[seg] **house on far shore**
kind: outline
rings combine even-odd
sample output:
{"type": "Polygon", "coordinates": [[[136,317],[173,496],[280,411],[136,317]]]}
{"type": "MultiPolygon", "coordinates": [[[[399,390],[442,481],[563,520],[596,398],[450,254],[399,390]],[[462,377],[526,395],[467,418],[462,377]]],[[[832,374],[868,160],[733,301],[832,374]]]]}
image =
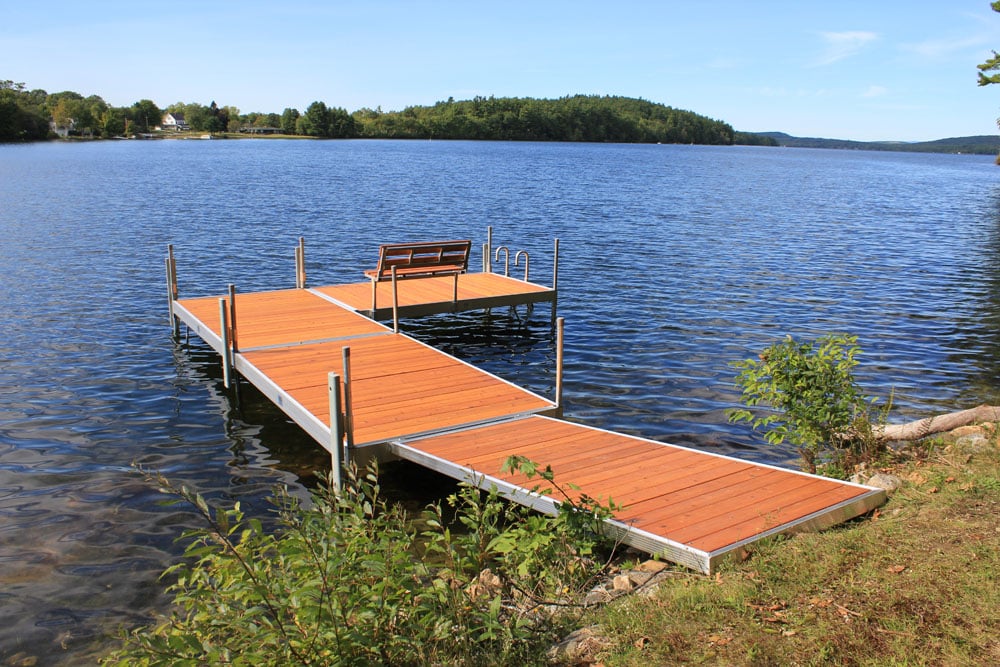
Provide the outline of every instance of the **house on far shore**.
{"type": "Polygon", "coordinates": [[[70,133],[75,131],[75,119],[68,119],[68,123],[64,125],[58,125],[55,120],[50,120],[49,125],[50,132],[51,132],[64,139],[69,137],[70,133]]]}
{"type": "Polygon", "coordinates": [[[163,115],[161,126],[164,131],[186,131],[190,129],[182,113],[167,113],[163,115]]]}

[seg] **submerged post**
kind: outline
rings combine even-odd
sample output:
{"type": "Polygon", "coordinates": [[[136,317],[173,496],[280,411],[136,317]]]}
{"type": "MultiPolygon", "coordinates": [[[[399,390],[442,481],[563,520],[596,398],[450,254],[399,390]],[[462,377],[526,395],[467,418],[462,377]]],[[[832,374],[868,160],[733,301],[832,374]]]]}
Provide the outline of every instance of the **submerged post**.
{"type": "Polygon", "coordinates": [[[178,299],[178,294],[176,272],[176,263],[174,255],[173,245],[169,243],[166,261],[166,276],[168,292],[168,310],[172,332],[174,339],[179,338],[180,330],[180,323],[174,312],[174,302],[178,299]]]}
{"type": "Polygon", "coordinates": [[[336,491],[340,491],[343,483],[343,424],[341,398],[341,381],[339,376],[331,371],[328,375],[328,383],[330,414],[330,426],[331,432],[330,447],[333,483],[336,491]]]}
{"type": "Polygon", "coordinates": [[[563,409],[562,403],[563,399],[563,383],[564,361],[563,349],[564,345],[564,318],[561,317],[557,319],[557,326],[556,331],[557,335],[556,342],[556,375],[555,398],[557,413],[561,418],[563,409]]]}
{"type": "Polygon", "coordinates": [[[223,377],[224,387],[230,388],[231,364],[231,359],[229,353],[229,334],[228,311],[227,303],[225,298],[219,298],[220,323],[221,339],[221,350],[223,377]]]}

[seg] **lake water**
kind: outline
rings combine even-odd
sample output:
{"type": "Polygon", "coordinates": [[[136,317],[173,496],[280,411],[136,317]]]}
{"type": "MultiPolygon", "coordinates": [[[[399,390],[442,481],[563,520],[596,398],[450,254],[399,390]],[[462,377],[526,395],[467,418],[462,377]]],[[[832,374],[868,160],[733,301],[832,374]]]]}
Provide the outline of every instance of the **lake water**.
{"type": "MultiPolygon", "coordinates": [[[[220,294],[229,282],[246,291],[294,286],[294,243],[306,237],[309,284],[355,281],[374,263],[379,242],[468,237],[481,244],[492,224],[495,244],[530,252],[533,280],[550,283],[553,237],[561,240],[559,313],[566,318],[566,417],[603,427],[767,462],[794,465],[792,453],[767,447],[744,427],[726,424],[725,411],[738,401],[730,362],[750,356],[786,334],[811,338],[833,330],[855,333],[864,349],[858,376],[870,394],[895,392],[896,420],[1000,400],[1000,170],[989,157],[735,147],[440,142],[132,141],[0,147],[0,663],[23,651],[46,664],[89,663],[120,626],[141,623],[166,605],[156,577],[184,548],[174,540],[196,520],[183,506],[163,506],[164,495],[131,466],[136,462],[221,502],[241,501],[253,514],[267,516],[269,489],[283,483],[301,495],[328,456],[255,391],[244,389],[239,404],[222,387],[217,357],[199,340],[176,346],[169,337],[163,262],[167,243],[176,247],[181,296],[220,294]]],[[[405,322],[408,331],[535,391],[551,395],[554,351],[547,306],[405,322]]],[[[441,492],[441,480],[411,468],[393,471],[397,497],[416,506],[441,492]]]]}

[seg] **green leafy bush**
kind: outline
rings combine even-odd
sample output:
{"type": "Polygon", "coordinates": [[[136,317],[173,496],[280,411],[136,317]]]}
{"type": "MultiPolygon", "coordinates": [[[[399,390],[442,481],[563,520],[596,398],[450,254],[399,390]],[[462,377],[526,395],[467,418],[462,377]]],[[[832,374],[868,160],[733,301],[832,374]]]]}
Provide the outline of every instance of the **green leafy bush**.
{"type": "Polygon", "coordinates": [[[790,336],[764,350],[756,359],[752,358],[732,364],[741,371],[735,379],[742,390],[742,402],[749,408],[764,406],[770,409],[763,413],[744,408],[731,411],[729,417],[732,422],[749,421],[755,430],[762,431],[766,440],[773,445],[787,441],[797,449],[807,470],[814,473],[821,462],[834,471],[846,471],[855,463],[869,459],[884,446],[873,433],[872,423],[877,414],[875,400],[866,396],[855,380],[853,372],[860,349],[855,335],[829,334],[813,342],[798,342],[790,336]]]}
{"type": "MultiPolygon", "coordinates": [[[[244,516],[238,504],[231,509],[212,510],[200,496],[159,482],[195,506],[208,527],[185,533],[186,561],[167,569],[175,610],[154,626],[133,631],[105,664],[123,665],[246,664],[260,665],[477,664],[520,664],[535,662],[569,618],[552,610],[574,605],[574,595],[586,589],[605,567],[590,557],[607,545],[598,532],[582,530],[580,516],[610,516],[610,510],[587,498],[586,504],[562,503],[557,516],[543,516],[503,500],[495,489],[485,492],[464,484],[448,500],[459,528],[454,530],[440,503],[430,506],[421,518],[425,529],[420,535],[403,510],[382,500],[374,467],[361,475],[351,470],[348,483],[338,493],[321,487],[308,508],[283,492],[275,496],[281,529],[267,533],[258,520],[244,516]]],[[[518,459],[509,464],[519,469],[535,465],[518,459]]]]}

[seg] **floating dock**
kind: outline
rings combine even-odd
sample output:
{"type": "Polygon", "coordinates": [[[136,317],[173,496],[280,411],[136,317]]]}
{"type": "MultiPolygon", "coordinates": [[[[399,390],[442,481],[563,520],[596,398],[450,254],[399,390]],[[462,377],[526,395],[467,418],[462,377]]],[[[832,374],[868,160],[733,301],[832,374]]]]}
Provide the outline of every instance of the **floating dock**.
{"type": "Polygon", "coordinates": [[[820,529],[865,513],[885,502],[885,491],[598,429],[560,419],[562,326],[558,326],[556,387],[552,399],[537,395],[398,332],[398,317],[551,301],[555,310],[556,278],[551,288],[487,272],[393,282],[392,306],[372,308],[372,284],[363,283],[306,288],[303,259],[297,259],[297,288],[237,295],[233,286],[226,295],[184,299],[177,297],[176,265],[171,248],[167,261],[170,314],[176,334],[182,322],[221,355],[227,384],[232,371],[242,375],[331,453],[335,475],[345,459],[399,457],[484,488],[495,486],[512,500],[551,514],[557,501],[536,491],[540,480],[500,471],[506,458],[516,454],[552,468],[559,485],[622,507],[606,525],[608,532],[640,550],[706,573],[750,543],[778,533],[820,529]],[[395,315],[392,328],[375,321],[395,315]]]}

